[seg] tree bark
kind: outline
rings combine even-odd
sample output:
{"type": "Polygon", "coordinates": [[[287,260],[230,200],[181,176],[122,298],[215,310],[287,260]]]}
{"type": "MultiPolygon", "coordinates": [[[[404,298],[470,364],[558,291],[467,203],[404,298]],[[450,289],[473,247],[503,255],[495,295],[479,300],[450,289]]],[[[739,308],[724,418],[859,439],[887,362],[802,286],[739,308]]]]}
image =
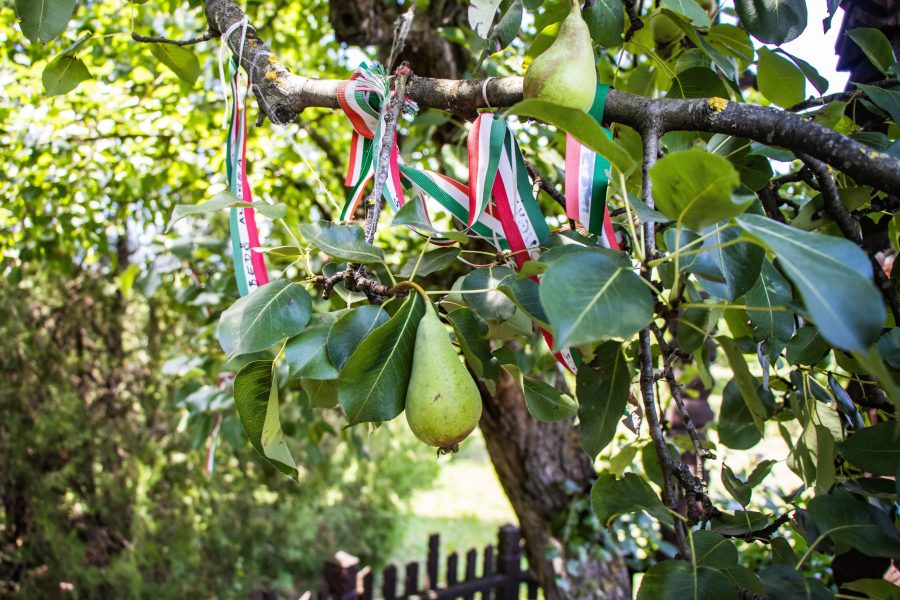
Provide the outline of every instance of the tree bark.
{"type": "Polygon", "coordinates": [[[617,556],[607,563],[597,558],[601,542],[597,535],[585,545],[574,547],[553,531],[553,523],[572,508],[573,493],[582,498],[589,493],[596,474],[591,460],[581,447],[572,419],[551,423],[537,422],[527,411],[522,393],[512,378],[503,374],[493,395],[482,387],[484,409],[480,425],[496,473],[517,515],[525,540],[528,559],[548,600],[562,600],[568,598],[607,600],[627,600],[631,598],[630,575],[622,557],[617,556]],[[577,573],[567,572],[567,564],[571,559],[580,562],[577,573]],[[547,553],[558,551],[558,559],[548,560],[547,553]]]}

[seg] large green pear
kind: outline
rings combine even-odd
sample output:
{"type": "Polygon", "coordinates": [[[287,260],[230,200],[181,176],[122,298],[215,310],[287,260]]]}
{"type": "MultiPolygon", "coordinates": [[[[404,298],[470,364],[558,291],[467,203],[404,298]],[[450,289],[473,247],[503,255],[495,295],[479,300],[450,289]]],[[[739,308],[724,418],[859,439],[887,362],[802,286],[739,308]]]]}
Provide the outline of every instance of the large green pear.
{"type": "Polygon", "coordinates": [[[524,75],[524,97],[540,99],[562,106],[587,110],[591,107],[596,91],[597,82],[594,55],[589,29],[582,17],[578,0],[573,0],[570,12],[561,25],[556,38],[549,48],[535,58],[524,75]]]}
{"type": "Polygon", "coordinates": [[[458,443],[468,436],[477,426],[482,410],[481,396],[476,384],[457,354],[435,310],[430,304],[420,322],[416,336],[410,381],[407,390],[405,413],[410,429],[420,440],[445,452],[455,451],[458,443]]]}

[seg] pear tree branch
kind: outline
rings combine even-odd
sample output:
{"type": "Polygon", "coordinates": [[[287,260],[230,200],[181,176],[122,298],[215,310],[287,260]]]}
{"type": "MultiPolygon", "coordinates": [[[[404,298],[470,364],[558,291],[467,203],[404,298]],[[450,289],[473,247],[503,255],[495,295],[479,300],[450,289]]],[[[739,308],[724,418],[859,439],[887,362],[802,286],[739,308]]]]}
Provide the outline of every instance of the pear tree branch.
{"type": "MultiPolygon", "coordinates": [[[[857,182],[888,192],[900,189],[900,160],[788,111],[714,98],[708,99],[653,99],[612,89],[607,96],[605,119],[642,130],[651,112],[655,116],[660,134],[675,130],[700,131],[737,136],[807,154],[852,176],[857,182]]],[[[254,90],[267,117],[280,125],[294,120],[309,107],[338,108],[337,92],[340,80],[315,79],[292,74],[271,51],[251,26],[248,30],[242,53],[241,66],[251,75],[254,90]]],[[[433,108],[470,118],[480,109],[509,107],[522,100],[522,77],[510,77],[470,80],[433,79],[413,76],[409,82],[408,95],[422,108],[433,108]]],[[[219,36],[246,16],[234,0],[204,0],[210,32],[219,36]]],[[[237,28],[226,41],[237,56],[241,47],[241,29],[237,28]]]]}

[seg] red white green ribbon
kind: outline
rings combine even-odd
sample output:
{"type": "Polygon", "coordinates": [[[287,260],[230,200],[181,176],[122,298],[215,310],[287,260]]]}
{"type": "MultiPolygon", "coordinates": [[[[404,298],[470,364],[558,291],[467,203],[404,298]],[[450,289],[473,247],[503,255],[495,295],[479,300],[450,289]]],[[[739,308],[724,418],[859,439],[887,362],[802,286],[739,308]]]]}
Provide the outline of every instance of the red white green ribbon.
{"type": "MultiPolygon", "coordinates": [[[[240,72],[237,61],[234,57],[230,62],[232,105],[226,151],[226,166],[229,189],[239,198],[250,204],[253,200],[246,170],[247,114],[246,102],[251,83],[249,77],[242,96],[240,92],[240,72]]],[[[233,258],[238,291],[244,297],[259,286],[269,282],[263,255],[252,250],[260,246],[258,231],[255,220],[254,209],[249,208],[232,208],[230,212],[230,224],[233,258]]]]}
{"type": "MultiPolygon", "coordinates": [[[[618,250],[619,246],[612,225],[606,201],[606,193],[608,188],[610,164],[607,159],[579,143],[575,138],[567,133],[566,142],[565,186],[567,217],[582,224],[588,231],[597,235],[604,246],[618,250]]],[[[601,125],[609,86],[601,83],[597,88],[594,102],[588,113],[601,125]]],[[[604,133],[611,138],[611,133],[604,128],[604,133]]]]}
{"type": "MultiPolygon", "coordinates": [[[[482,113],[476,120],[469,134],[470,195],[470,211],[485,210],[483,190],[488,190],[493,198],[494,207],[516,264],[520,270],[529,260],[538,260],[541,254],[540,245],[547,241],[551,233],[543,214],[534,195],[521,150],[512,132],[503,118],[490,113],[482,113]]],[[[565,347],[554,355],[561,364],[572,372],[576,372],[580,360],[578,354],[565,347]]],[[[549,346],[553,347],[552,334],[542,328],[542,333],[549,346]]],[[[532,280],[540,283],[540,278],[536,276],[532,280]]]]}

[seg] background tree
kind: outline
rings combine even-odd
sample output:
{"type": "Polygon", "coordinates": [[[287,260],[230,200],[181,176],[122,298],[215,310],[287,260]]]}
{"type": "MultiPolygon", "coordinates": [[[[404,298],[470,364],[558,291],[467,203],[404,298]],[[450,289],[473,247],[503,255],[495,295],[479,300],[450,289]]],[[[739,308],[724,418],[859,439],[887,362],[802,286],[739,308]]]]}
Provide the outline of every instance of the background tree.
{"type": "MultiPolygon", "coordinates": [[[[400,279],[415,278],[439,302],[480,386],[485,407],[481,426],[499,477],[522,523],[530,561],[549,597],[628,597],[624,558],[611,555],[606,527],[621,515],[644,511],[660,520],[676,561],[661,561],[646,572],[640,594],[659,598],[663,590],[697,589],[696,597],[777,596],[797,587],[816,597],[834,585],[815,556],[855,552],[889,561],[897,553],[896,492],[888,478],[897,474],[895,321],[900,307],[886,264],[897,246],[893,193],[900,181],[896,139],[896,58],[884,34],[869,28],[848,34],[885,79],[843,95],[806,99],[807,83],[825,92],[815,68],[777,48],[807,26],[804,2],[730,4],[669,2],[639,8],[629,2],[589,2],[583,11],[594,38],[599,79],[613,84],[602,117],[614,130],[611,142],[585,113],[522,101],[521,65],[546,49],[567,9],[567,2],[433,2],[411,9],[378,2],[332,2],[326,12],[337,41],[377,47],[381,60],[406,59],[413,72],[399,71],[392,82],[419,104],[419,116],[399,128],[403,156],[464,180],[460,122],[489,107],[536,119],[515,129],[551,225],[566,226],[557,202],[565,130],[611,161],[609,198],[625,253],[600,249],[597,238],[568,230],[541,241],[547,252],[524,268],[544,275],[540,288],[514,276],[509,256],[470,242],[463,251],[487,252],[492,266],[463,270],[454,250],[432,250],[400,227],[379,227],[374,250],[362,248],[362,230],[314,224],[335,215],[336,178],[349,130],[335,110],[343,56],[323,43],[325,7],[240,6],[229,0],[207,0],[202,11],[185,11],[196,34],[205,16],[209,39],[231,31],[225,42],[253,79],[261,113],[280,131],[299,117],[305,141],[291,147],[311,170],[288,172],[284,160],[263,159],[255,170],[271,169],[257,191],[286,204],[284,248],[268,253],[288,279],[262,287],[224,313],[218,339],[243,369],[237,380],[265,372],[235,397],[240,409],[269,398],[275,357],[286,400],[301,395],[314,406],[341,405],[351,422],[389,420],[398,412],[386,405],[359,419],[356,379],[403,391],[409,367],[392,367],[383,383],[381,364],[366,359],[408,342],[415,329],[397,327],[398,317],[422,308],[400,279]],[[721,466],[722,485],[734,501],[729,507],[711,498],[703,464],[729,449],[741,450],[778,435],[791,450],[787,463],[804,484],[788,497],[768,497],[764,510],[749,510],[753,489],[762,485],[774,464],[766,461],[744,476],[721,466]],[[597,477],[592,460],[608,445],[625,410],[648,426],[650,442],[626,443],[597,477]],[[576,379],[558,368],[536,326],[578,346],[586,359],[576,379]],[[717,404],[715,439],[701,437],[689,414],[692,397],[717,404]],[[733,556],[749,556],[763,543],[772,547],[772,562],[757,576],[733,556]],[[868,222],[890,222],[884,245],[860,249],[868,222]],[[266,299],[286,290],[302,309],[273,314],[266,299]],[[317,80],[289,73],[289,57],[318,67],[317,80]],[[312,326],[309,293],[312,283],[325,287],[312,326]],[[309,366],[324,344],[328,366],[309,366]],[[248,328],[261,314],[273,326],[248,328]],[[255,28],[241,30],[245,7],[255,28]],[[750,68],[757,73],[752,88],[742,76],[750,68]],[[354,331],[382,323],[371,337],[354,331]],[[863,108],[875,121],[853,120],[863,108]],[[385,301],[386,313],[370,308],[385,301]]],[[[43,71],[46,92],[67,91],[88,78],[85,60],[132,54],[149,62],[145,48],[115,37],[109,47],[86,39],[58,55],[43,71]]],[[[212,86],[187,94],[201,70],[195,54],[181,46],[137,36],[186,83],[168,90],[166,115],[210,102],[212,86]]],[[[54,3],[58,24],[38,23],[19,7],[22,30],[34,41],[50,41],[72,12],[61,2],[54,3]]],[[[244,417],[250,439],[279,467],[291,471],[282,450],[270,453],[244,417]]],[[[411,201],[393,223],[427,227],[411,201]]],[[[367,233],[376,231],[381,195],[365,216],[367,233]]],[[[873,597],[888,597],[878,582],[857,584],[873,597]]],[[[190,186],[217,171],[200,164],[190,186]]],[[[145,5],[133,27],[159,15],[145,5]]],[[[155,97],[160,75],[148,85],[143,97],[155,97]]],[[[28,226],[22,217],[12,227],[22,237],[28,226]]],[[[396,121],[401,103],[386,103],[396,121]]],[[[128,229],[127,210],[118,227],[128,229]]]]}

